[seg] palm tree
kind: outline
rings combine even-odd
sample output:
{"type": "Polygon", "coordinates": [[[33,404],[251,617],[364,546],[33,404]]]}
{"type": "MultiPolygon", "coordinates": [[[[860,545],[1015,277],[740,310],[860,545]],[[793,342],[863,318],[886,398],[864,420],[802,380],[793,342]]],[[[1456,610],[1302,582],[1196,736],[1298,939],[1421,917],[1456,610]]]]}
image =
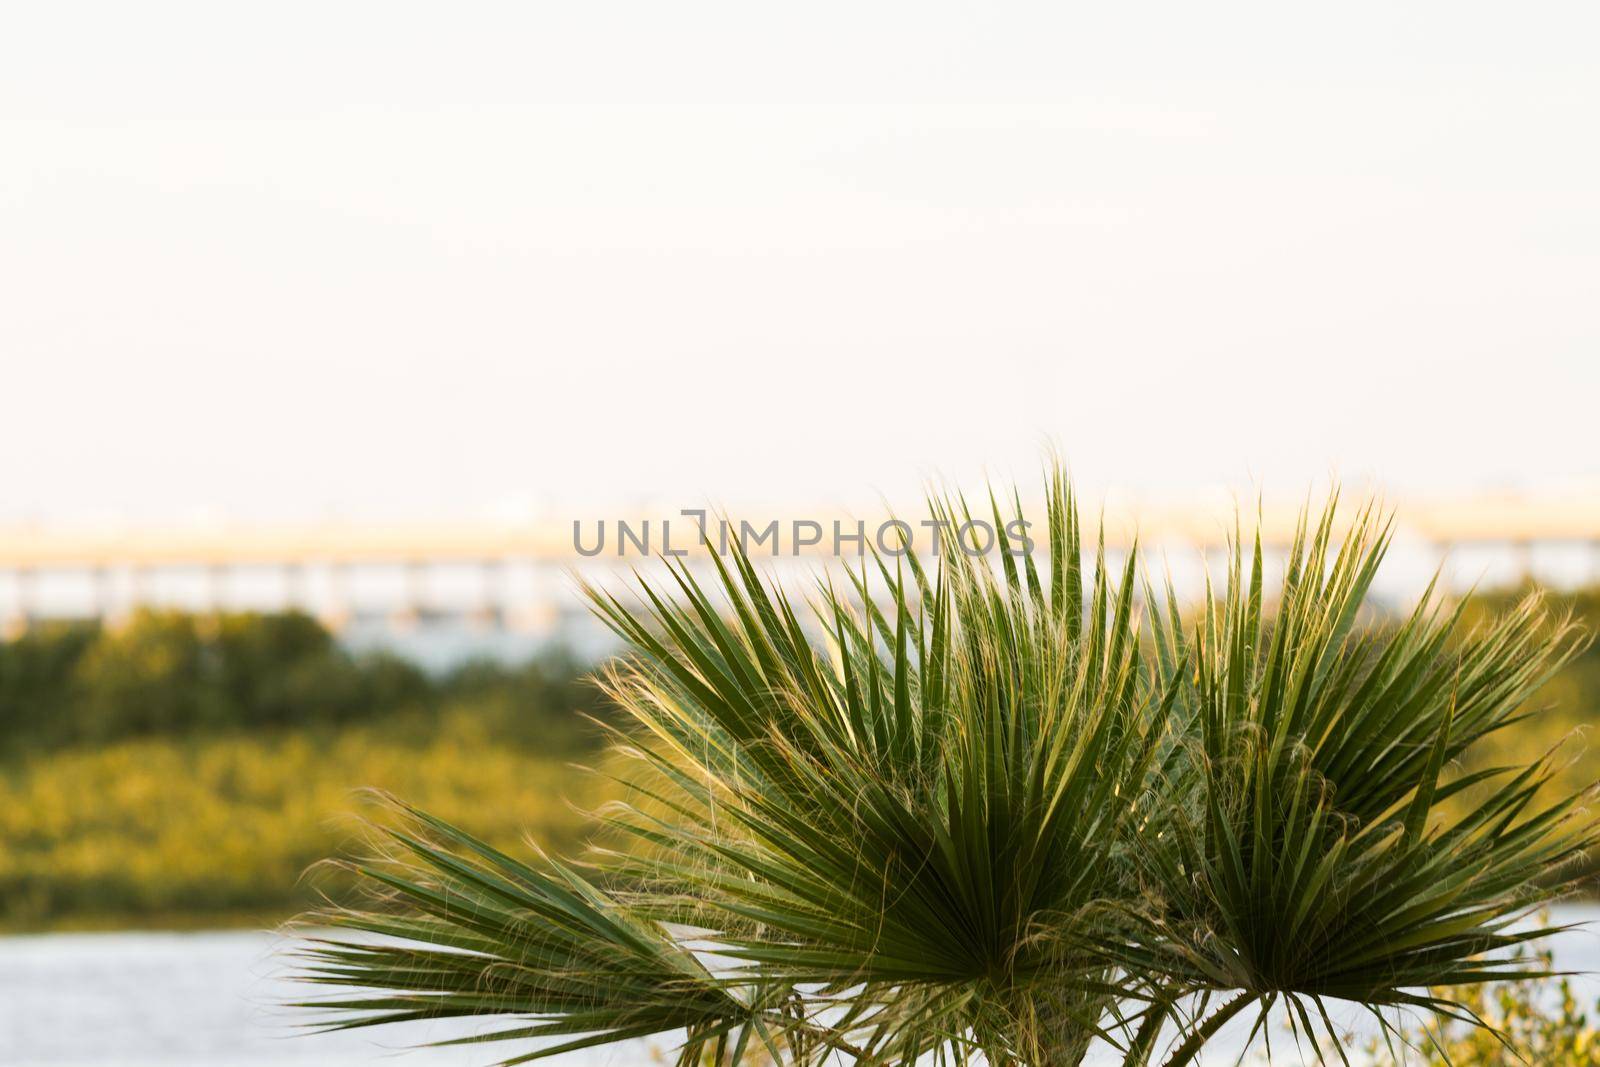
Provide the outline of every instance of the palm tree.
{"type": "MultiPolygon", "coordinates": [[[[1529,712],[1528,697],[1573,651],[1576,635],[1532,598],[1491,625],[1470,631],[1432,589],[1407,617],[1382,624],[1362,611],[1391,527],[1370,505],[1343,519],[1334,504],[1302,520],[1274,596],[1266,594],[1261,542],[1235,537],[1225,583],[1187,620],[1168,582],[1159,590],[1143,579],[1134,554],[1111,570],[1102,539],[1088,567],[1073,493],[1058,469],[1049,477],[1041,559],[1016,542],[1021,507],[985,502],[1004,553],[880,554],[801,600],[787,594],[736,547],[707,582],[667,560],[668,588],[640,580],[636,604],[588,587],[595,610],[635,651],[602,681],[629,721],[615,732],[626,798],[599,813],[604,832],[580,862],[508,854],[398,801],[381,857],[349,864],[375,890],[369,903],[311,916],[327,933],[306,948],[303,978],[341,988],[310,1001],[334,1028],[461,1016],[507,1016],[505,1027],[469,1040],[522,1042],[507,1064],[654,1034],[682,1038],[678,1064],[758,1062],[1076,1065],[1095,1047],[1130,1065],[1190,1063],[1228,1019],[1280,1010],[1312,1044],[1336,1037],[1327,1002],[1354,1002],[1398,1034],[1399,1012],[1477,1021],[1441,989],[1544,973],[1515,947],[1554,932],[1527,916],[1570,889],[1597,828],[1572,797],[1546,799],[1552,761],[1513,767],[1486,764],[1487,738],[1529,712]]],[[[935,498],[932,515],[953,529],[973,518],[966,500],[935,498]]]]}

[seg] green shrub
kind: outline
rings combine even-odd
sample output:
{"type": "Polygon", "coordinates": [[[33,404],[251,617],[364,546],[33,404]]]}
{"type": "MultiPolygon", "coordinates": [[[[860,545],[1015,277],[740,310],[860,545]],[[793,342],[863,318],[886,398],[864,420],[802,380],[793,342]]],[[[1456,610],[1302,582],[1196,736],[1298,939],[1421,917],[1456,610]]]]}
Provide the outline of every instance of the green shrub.
{"type": "Polygon", "coordinates": [[[384,722],[333,729],[128,740],[0,762],[0,929],[35,929],[59,926],[272,924],[313,902],[318,891],[340,895],[347,881],[335,870],[309,870],[318,858],[359,838],[357,789],[371,787],[403,792],[482,829],[502,846],[513,846],[528,832],[569,846],[576,844],[586,820],[559,796],[598,803],[602,783],[571,772],[562,753],[544,757],[501,742],[471,715],[446,711],[442,716],[394,715],[384,722]]]}
{"type": "Polygon", "coordinates": [[[106,629],[80,659],[73,677],[74,703],[68,726],[72,740],[99,742],[125,736],[184,731],[226,725],[231,708],[221,674],[221,660],[197,616],[171,611],[142,611],[125,625],[106,629]]]}
{"type": "Polygon", "coordinates": [[[564,650],[556,649],[511,666],[491,659],[468,662],[450,673],[441,684],[441,697],[450,707],[471,708],[498,737],[512,743],[575,748],[593,744],[600,736],[594,720],[611,721],[611,703],[586,673],[589,668],[564,650]]]}
{"type": "Polygon", "coordinates": [[[76,712],[73,694],[75,672],[83,655],[100,637],[99,624],[50,622],[34,626],[11,641],[0,642],[0,747],[20,747],[57,739],[66,721],[76,712]]]}
{"type": "MultiPolygon", "coordinates": [[[[1402,1043],[1373,1044],[1369,1049],[1375,1067],[1592,1067],[1600,1061],[1600,1035],[1579,1005],[1570,979],[1512,982],[1458,993],[1462,1005],[1497,1029],[1505,1040],[1486,1029],[1457,1021],[1431,1031],[1419,1026],[1404,1033],[1402,1043]]],[[[1545,955],[1543,965],[1549,967],[1550,959],[1545,955]]]]}
{"type": "Polygon", "coordinates": [[[27,928],[64,923],[220,922],[246,911],[286,914],[312,900],[299,875],[345,838],[334,826],[359,786],[404,789],[485,826],[507,843],[529,827],[568,841],[583,820],[554,797],[587,787],[564,767],[573,749],[592,744],[595,733],[583,717],[599,710],[603,699],[570,658],[554,652],[517,665],[474,663],[437,679],[388,651],[351,654],[315,619],[299,613],[198,615],[146,609],[113,626],[46,623],[0,645],[0,926],[27,928]]]}
{"type": "MultiPolygon", "coordinates": [[[[35,627],[15,640],[0,644],[0,748],[16,753],[71,744],[101,744],[136,736],[178,736],[222,730],[278,728],[360,722],[406,710],[437,709],[449,695],[448,686],[431,679],[414,664],[389,652],[349,653],[318,621],[302,613],[197,615],[178,611],[146,609],[115,625],[51,624],[35,627]]],[[[509,700],[519,694],[508,679],[501,684],[509,700]]],[[[543,699],[549,692],[527,694],[543,699]]]]}
{"type": "MultiPolygon", "coordinates": [[[[1391,1029],[1363,1042],[1351,1034],[1341,1044],[1357,1051],[1343,1052],[1318,1034],[1309,1037],[1294,1019],[1285,1018],[1284,1027],[1293,1042],[1305,1048],[1304,1060],[1329,1064],[1351,1062],[1367,1067],[1591,1067],[1600,1062],[1600,1032],[1580,1005],[1571,980],[1563,977],[1502,982],[1453,990],[1436,988],[1431,994],[1456,1000],[1462,1013],[1461,1019],[1427,1022],[1415,1014],[1387,1016],[1391,1029]],[[1467,1022],[1468,1014],[1482,1020],[1488,1028],[1467,1022]]],[[[1550,970],[1554,961],[1547,951],[1533,957],[1539,970],[1550,970]]],[[[1260,1051],[1249,1062],[1264,1065],[1271,1061],[1260,1051]]]]}

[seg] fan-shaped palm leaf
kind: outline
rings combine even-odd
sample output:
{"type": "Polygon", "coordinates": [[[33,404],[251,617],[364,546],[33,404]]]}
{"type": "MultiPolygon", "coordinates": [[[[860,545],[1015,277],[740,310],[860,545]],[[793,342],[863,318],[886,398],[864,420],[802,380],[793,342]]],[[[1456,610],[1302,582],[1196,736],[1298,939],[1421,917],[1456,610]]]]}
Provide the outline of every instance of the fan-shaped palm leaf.
{"type": "MultiPolygon", "coordinates": [[[[523,1056],[674,1030],[688,1035],[681,1062],[759,1054],[801,1064],[839,1055],[858,1063],[961,1062],[1073,1065],[1097,1042],[1121,1048],[1127,1064],[1148,1063],[1166,1027],[1182,1025],[1169,1062],[1185,1063],[1232,1014],[1286,1003],[1298,1025],[1326,1024],[1325,1000],[1453,1011],[1423,989],[1498,979],[1520,967],[1495,954],[1547,931],[1513,923],[1567,887],[1574,858],[1595,838],[1574,797],[1543,803],[1548,766],[1461,770],[1483,741],[1527,711],[1526,699],[1572,645],[1535,602],[1475,633],[1430,597],[1394,626],[1360,617],[1388,532],[1370,507],[1340,531],[1333,505],[1298,535],[1276,596],[1267,596],[1261,548],[1235,551],[1224,588],[1193,625],[1142,581],[1134,552],[1113,572],[1100,545],[1087,569],[1073,495],[1058,471],[1050,478],[1041,554],[1021,542],[1020,509],[985,501],[1001,555],[980,558],[949,538],[938,557],[880,554],[798,600],[763,578],[744,552],[712,557],[712,580],[665,560],[665,583],[640,582],[638,604],[590,588],[597,612],[636,650],[605,682],[632,722],[617,731],[628,797],[602,813],[607,836],[578,869],[546,858],[517,861],[417,812],[390,836],[389,860],[359,867],[381,896],[373,907],[319,917],[365,936],[324,940],[309,950],[308,978],[374,992],[318,999],[341,1026],[455,1015],[521,1016],[493,1038],[547,1038],[523,1056]]],[[[960,497],[932,503],[946,531],[971,526],[974,514],[960,497]]]]}

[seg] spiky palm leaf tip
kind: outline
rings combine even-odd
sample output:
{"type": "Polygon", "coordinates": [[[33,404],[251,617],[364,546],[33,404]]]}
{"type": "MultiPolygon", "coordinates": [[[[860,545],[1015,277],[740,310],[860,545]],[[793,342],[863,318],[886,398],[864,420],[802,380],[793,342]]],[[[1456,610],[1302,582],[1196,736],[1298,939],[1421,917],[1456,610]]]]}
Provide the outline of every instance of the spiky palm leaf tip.
{"type": "MultiPolygon", "coordinates": [[[[1534,710],[1529,697],[1573,650],[1577,637],[1533,598],[1489,626],[1471,630],[1431,587],[1411,613],[1388,620],[1365,605],[1391,529],[1372,507],[1305,515],[1270,595],[1260,541],[1235,538],[1224,584],[1185,616],[1168,581],[1159,591],[1141,575],[1135,551],[1113,570],[1102,538],[1089,559],[1072,491],[1058,469],[1049,476],[1039,552],[1005,539],[1022,510],[988,501],[1002,554],[877,555],[797,598],[763,575],[737,545],[706,578],[669,559],[661,582],[639,580],[636,603],[587,586],[594,609],[633,649],[603,676],[628,725],[614,728],[625,798],[598,813],[601,836],[580,863],[509,855],[403,805],[381,859],[351,863],[375,893],[367,906],[320,911],[308,921],[332,929],[305,948],[303,978],[339,988],[308,1002],[335,1028],[458,1016],[505,1016],[506,1025],[472,1041],[521,1041],[507,1064],[649,1035],[678,1043],[678,1062],[1079,1064],[1093,1047],[1133,1065],[1189,1063],[1230,1017],[1281,1007],[1309,1036],[1337,1039],[1327,1003],[1347,1000],[1370,1010],[1467,1014],[1438,990],[1535,973],[1510,950],[1553,932],[1526,917],[1572,888],[1597,829],[1575,797],[1547,798],[1551,765],[1493,766],[1492,735],[1534,710]]],[[[954,528],[972,514],[961,497],[934,499],[931,513],[954,528]]]]}

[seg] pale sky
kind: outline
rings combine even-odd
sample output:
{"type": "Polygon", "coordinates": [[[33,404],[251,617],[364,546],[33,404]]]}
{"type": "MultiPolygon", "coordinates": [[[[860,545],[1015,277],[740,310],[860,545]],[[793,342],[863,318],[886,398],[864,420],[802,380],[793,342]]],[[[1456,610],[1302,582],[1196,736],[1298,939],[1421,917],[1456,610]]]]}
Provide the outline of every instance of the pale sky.
{"type": "Polygon", "coordinates": [[[1595,426],[1600,369],[1600,17],[1597,4],[1227,4],[213,4],[9,4],[0,23],[0,522],[486,515],[669,499],[847,500],[914,489],[930,474],[1033,473],[1051,441],[1090,485],[1154,493],[1230,484],[1291,492],[1331,472],[1411,490],[1600,482],[1595,426]]]}

